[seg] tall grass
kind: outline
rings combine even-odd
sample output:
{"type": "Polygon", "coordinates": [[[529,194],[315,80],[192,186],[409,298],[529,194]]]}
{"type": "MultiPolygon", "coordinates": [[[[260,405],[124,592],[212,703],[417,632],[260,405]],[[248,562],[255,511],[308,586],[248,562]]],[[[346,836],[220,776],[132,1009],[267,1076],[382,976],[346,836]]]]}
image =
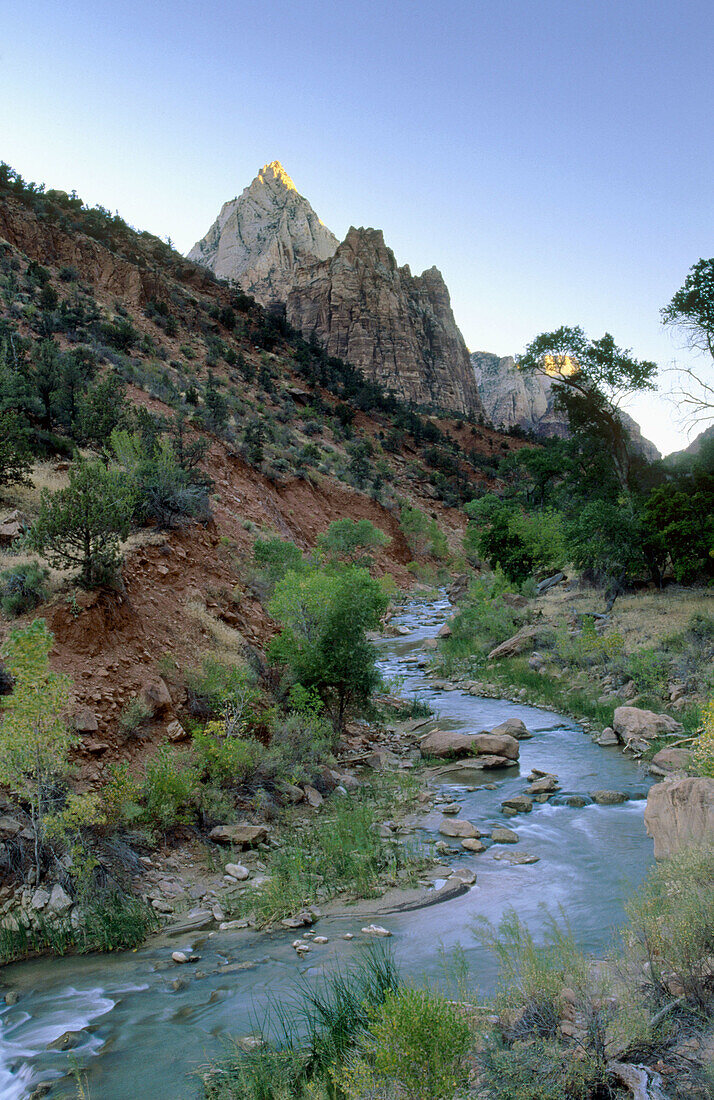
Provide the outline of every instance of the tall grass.
{"type": "Polygon", "coordinates": [[[383,838],[379,832],[379,825],[394,804],[397,787],[392,790],[386,785],[380,796],[373,790],[365,790],[349,798],[335,799],[320,815],[310,819],[299,828],[292,827],[283,834],[282,845],[272,857],[269,878],[262,888],[238,901],[236,911],[249,908],[261,923],[267,924],[295,912],[304,907],[345,892],[357,897],[374,897],[385,880],[405,879],[415,874],[423,866],[424,856],[414,843],[401,843],[383,838]]]}
{"type": "Polygon", "coordinates": [[[83,923],[75,929],[69,919],[52,919],[38,912],[32,924],[28,920],[18,921],[16,928],[0,927],[0,965],[44,954],[59,956],[70,954],[84,954],[96,951],[107,952],[135,947],[142,943],[150,932],[155,931],[159,925],[158,917],[148,905],[133,897],[113,893],[99,897],[85,909],[83,923]]]}
{"type": "Polygon", "coordinates": [[[369,1022],[371,1010],[383,1003],[387,995],[399,987],[399,977],[391,952],[382,945],[373,945],[357,963],[324,979],[313,986],[303,984],[294,998],[272,1002],[258,1030],[264,1036],[273,1036],[265,1044],[245,1053],[237,1044],[219,1064],[202,1070],[203,1100],[308,1100],[333,1100],[337,1095],[331,1071],[342,1063],[369,1022]]]}

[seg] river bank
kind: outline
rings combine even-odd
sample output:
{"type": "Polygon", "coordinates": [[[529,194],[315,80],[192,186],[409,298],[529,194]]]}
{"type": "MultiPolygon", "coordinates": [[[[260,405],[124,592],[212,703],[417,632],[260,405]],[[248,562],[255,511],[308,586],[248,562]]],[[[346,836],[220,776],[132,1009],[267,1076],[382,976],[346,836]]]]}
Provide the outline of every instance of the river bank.
{"type": "MultiPolygon", "coordinates": [[[[404,971],[419,980],[444,982],[443,955],[460,947],[480,989],[493,989],[497,974],[496,962],[472,939],[471,925],[478,916],[497,921],[514,903],[535,935],[544,925],[543,902],[556,911],[562,904],[583,949],[597,954],[607,949],[614,927],[623,917],[623,902],[652,864],[652,849],[641,818],[649,778],[619,752],[595,747],[574,722],[519,704],[476,698],[460,691],[434,692],[421,664],[427,658],[426,641],[435,637],[451,606],[442,600],[408,606],[392,620],[407,632],[380,642],[380,667],[387,677],[400,679],[400,692],[436,708],[433,725],[474,732],[513,717],[523,721],[533,736],[521,742],[519,766],[455,779],[426,772],[434,805],[414,823],[413,837],[428,846],[447,845],[432,893],[467,871],[476,876],[474,886],[455,883],[456,896],[433,907],[395,911],[404,899],[402,893],[355,906],[332,902],[313,926],[311,950],[301,957],[293,947],[296,930],[207,929],[157,938],[135,952],[21,963],[7,968],[3,978],[19,999],[1,1012],[5,1095],[14,1099],[29,1095],[36,1085],[66,1072],[68,1053],[46,1048],[69,1031],[74,1057],[84,1066],[91,1095],[107,1100],[125,1100],[146,1094],[161,1100],[197,1094],[189,1075],[202,1063],[218,1056],[226,1036],[251,1033],[275,996],[290,1000],[298,977],[309,981],[356,956],[373,937],[361,929],[374,922],[392,933],[389,940],[404,971]],[[508,819],[500,804],[524,792],[532,768],[557,774],[561,793],[587,793],[600,786],[636,795],[617,806],[534,803],[532,812],[508,819]],[[457,818],[470,821],[483,836],[484,852],[471,852],[439,833],[444,805],[458,806],[457,818]],[[519,836],[516,845],[495,843],[489,834],[505,825],[519,836]],[[174,950],[200,958],[180,965],[171,960],[174,950]],[[511,856],[522,852],[538,860],[532,863],[510,863],[511,856]]],[[[73,1085],[56,1082],[48,1096],[74,1096],[73,1085]]]]}

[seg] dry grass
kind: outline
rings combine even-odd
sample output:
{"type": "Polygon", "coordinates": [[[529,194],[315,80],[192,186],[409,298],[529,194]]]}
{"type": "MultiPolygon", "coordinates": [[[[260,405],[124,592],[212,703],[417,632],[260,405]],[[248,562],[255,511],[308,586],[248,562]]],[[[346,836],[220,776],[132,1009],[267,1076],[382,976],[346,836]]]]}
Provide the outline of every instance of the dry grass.
{"type": "MultiPolygon", "coordinates": [[[[684,631],[694,614],[714,616],[714,590],[689,588],[673,585],[661,591],[648,590],[623,596],[617,600],[613,609],[611,629],[617,631],[624,637],[626,652],[648,646],[658,647],[663,640],[684,631]]],[[[567,621],[570,610],[574,607],[579,613],[604,610],[604,598],[599,590],[567,592],[560,588],[552,591],[535,601],[535,605],[542,613],[545,620],[556,626],[561,626],[567,621]]]]}
{"type": "Polygon", "coordinates": [[[187,615],[202,627],[213,640],[218,648],[222,660],[228,659],[237,664],[243,663],[246,641],[244,637],[236,630],[213,615],[200,600],[189,600],[186,605],[187,615]]]}
{"type": "Polygon", "coordinates": [[[53,492],[65,487],[69,484],[68,470],[58,470],[55,463],[48,461],[41,461],[34,464],[28,483],[9,486],[3,494],[1,515],[16,509],[23,513],[30,519],[34,518],[38,513],[41,494],[44,489],[53,492]]]}

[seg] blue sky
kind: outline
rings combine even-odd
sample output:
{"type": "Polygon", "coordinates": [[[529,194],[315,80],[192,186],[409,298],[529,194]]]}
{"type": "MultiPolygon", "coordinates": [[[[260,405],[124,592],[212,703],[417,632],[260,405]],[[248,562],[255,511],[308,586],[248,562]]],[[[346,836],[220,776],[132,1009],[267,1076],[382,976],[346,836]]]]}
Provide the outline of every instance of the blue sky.
{"type": "MultiPolygon", "coordinates": [[[[380,227],[399,260],[418,272],[435,263],[445,275],[458,323],[470,348],[516,354],[537,333],[562,324],[580,324],[594,337],[609,329],[619,343],[664,366],[691,360],[678,339],[661,328],[659,312],[699,257],[713,255],[714,87],[711,78],[714,32],[711,3],[683,0],[386,0],[260,0],[151,0],[37,0],[31,5],[3,5],[0,56],[0,156],[29,178],[79,192],[86,201],[117,209],[132,224],[170,238],[184,251],[203,235],[223,202],[243,190],[264,163],[278,158],[328,226],[341,238],[351,224],[380,227]]],[[[661,397],[636,401],[629,409],[664,452],[686,441],[675,408],[661,397]]]]}

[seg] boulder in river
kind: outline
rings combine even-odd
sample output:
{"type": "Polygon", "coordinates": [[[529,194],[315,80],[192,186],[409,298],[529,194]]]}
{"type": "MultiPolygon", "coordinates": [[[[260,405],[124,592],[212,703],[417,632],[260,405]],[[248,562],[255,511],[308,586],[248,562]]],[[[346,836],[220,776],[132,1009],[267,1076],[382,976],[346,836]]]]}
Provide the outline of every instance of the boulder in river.
{"type": "Polygon", "coordinates": [[[533,801],[531,797],[525,794],[513,796],[505,800],[501,803],[501,807],[504,812],[512,814],[521,813],[527,813],[531,812],[533,805],[533,801]]]}
{"type": "Polygon", "coordinates": [[[654,839],[654,854],[656,859],[668,858],[687,845],[714,843],[714,778],[698,777],[689,777],[666,780],[653,786],[649,792],[644,817],[647,833],[654,839]]]}
{"type": "Polygon", "coordinates": [[[505,851],[493,852],[493,859],[501,861],[506,861],[515,865],[520,865],[531,864],[539,861],[540,857],[527,853],[505,851]]]}
{"type": "Polygon", "coordinates": [[[489,755],[500,756],[514,760],[518,758],[520,749],[516,738],[506,733],[495,734],[484,731],[475,735],[471,739],[472,751],[478,755],[489,755]]]}
{"type": "Polygon", "coordinates": [[[476,837],[467,837],[461,841],[461,846],[466,850],[477,853],[485,852],[486,847],[480,839],[476,837]]]}
{"type": "Polygon", "coordinates": [[[631,741],[644,740],[681,733],[683,729],[682,725],[667,715],[661,714],[631,706],[622,706],[615,709],[613,721],[613,728],[619,739],[626,744],[631,741]]]}
{"type": "Polygon", "coordinates": [[[602,789],[591,792],[592,800],[599,805],[616,805],[628,801],[629,796],[622,792],[602,789]]]}
{"type": "Polygon", "coordinates": [[[506,827],[496,826],[491,830],[491,839],[496,844],[514,844],[518,842],[519,838],[516,832],[506,827]]]}
{"type": "Polygon", "coordinates": [[[419,746],[421,751],[424,755],[442,758],[470,756],[471,751],[472,737],[459,731],[435,729],[426,734],[420,739],[419,746]]]}
{"type": "Polygon", "coordinates": [[[491,734],[495,736],[506,735],[510,736],[518,740],[530,739],[532,735],[528,730],[523,721],[517,718],[510,718],[492,729],[491,734]]]}
{"type": "Polygon", "coordinates": [[[443,835],[448,837],[471,838],[476,838],[480,837],[480,832],[470,821],[463,819],[455,819],[451,820],[443,820],[439,826],[439,832],[443,835]]]}

